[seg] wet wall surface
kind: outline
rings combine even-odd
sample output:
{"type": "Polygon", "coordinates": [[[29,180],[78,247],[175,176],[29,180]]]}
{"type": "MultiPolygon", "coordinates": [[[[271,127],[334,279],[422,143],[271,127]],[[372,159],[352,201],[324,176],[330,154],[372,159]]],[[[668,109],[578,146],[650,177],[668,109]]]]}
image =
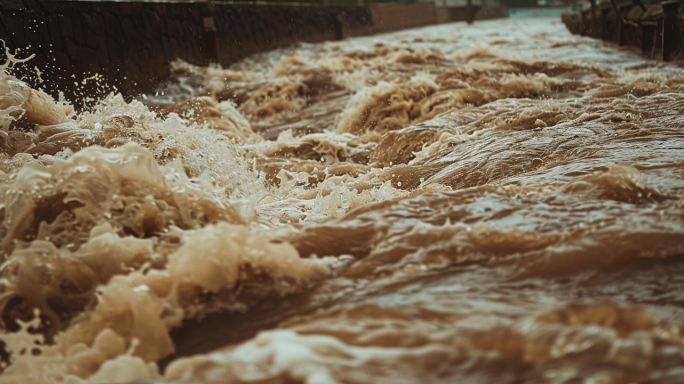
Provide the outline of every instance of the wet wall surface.
{"type": "Polygon", "coordinates": [[[434,4],[409,4],[401,6],[368,7],[296,6],[255,5],[197,2],[114,2],[3,0],[0,4],[0,37],[11,52],[18,50],[21,58],[33,55],[32,64],[16,75],[57,98],[61,91],[69,101],[82,104],[113,91],[119,91],[126,97],[133,97],[152,88],[169,75],[169,64],[177,58],[199,66],[217,62],[224,66],[238,61],[252,54],[304,42],[320,42],[437,23],[434,4]]]}

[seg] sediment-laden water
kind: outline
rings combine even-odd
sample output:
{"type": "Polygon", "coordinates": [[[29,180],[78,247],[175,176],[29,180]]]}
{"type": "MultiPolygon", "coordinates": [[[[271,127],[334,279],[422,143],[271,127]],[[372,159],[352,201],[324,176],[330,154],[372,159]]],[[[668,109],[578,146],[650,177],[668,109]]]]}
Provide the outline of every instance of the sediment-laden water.
{"type": "Polygon", "coordinates": [[[301,46],[253,57],[226,69],[175,63],[170,81],[130,104],[114,94],[82,113],[11,77],[7,63],[0,81],[0,253],[1,383],[424,383],[683,383],[684,371],[684,70],[677,65],[652,61],[600,41],[570,35],[557,19],[452,24],[340,42],[301,46]]]}

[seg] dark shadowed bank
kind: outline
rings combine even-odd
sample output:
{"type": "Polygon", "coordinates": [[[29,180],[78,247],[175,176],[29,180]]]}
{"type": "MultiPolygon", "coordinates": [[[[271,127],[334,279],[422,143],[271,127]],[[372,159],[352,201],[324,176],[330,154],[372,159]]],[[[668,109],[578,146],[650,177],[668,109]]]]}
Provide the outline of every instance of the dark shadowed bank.
{"type": "MultiPolygon", "coordinates": [[[[230,3],[226,2],[144,2],[1,0],[0,5],[0,37],[12,51],[20,49],[20,57],[35,56],[19,76],[35,87],[40,87],[57,98],[59,89],[71,102],[84,103],[86,96],[93,98],[117,89],[128,99],[151,89],[169,75],[169,64],[177,58],[198,65],[206,65],[212,62],[227,66],[255,53],[294,45],[303,42],[322,42],[465,19],[466,7],[439,7],[426,3],[355,6],[340,6],[230,3]]],[[[508,14],[497,9],[481,13],[480,18],[500,17],[508,14]]]]}
{"type": "Polygon", "coordinates": [[[631,2],[601,1],[592,0],[589,5],[577,12],[563,15],[563,21],[571,33],[598,38],[621,45],[635,47],[641,50],[642,54],[649,58],[667,61],[682,60],[684,43],[684,3],[680,1],[639,0],[631,2]]]}

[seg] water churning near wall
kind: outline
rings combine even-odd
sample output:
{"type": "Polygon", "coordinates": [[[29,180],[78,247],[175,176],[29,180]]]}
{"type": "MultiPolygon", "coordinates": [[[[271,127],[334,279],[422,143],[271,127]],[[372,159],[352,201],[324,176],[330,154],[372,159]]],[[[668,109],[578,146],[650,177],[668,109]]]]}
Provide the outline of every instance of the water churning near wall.
{"type": "Polygon", "coordinates": [[[471,383],[674,383],[684,380],[684,295],[684,71],[676,65],[646,61],[631,53],[568,34],[557,20],[497,21],[468,25],[453,24],[341,42],[305,45],[254,56],[226,69],[175,63],[170,80],[130,104],[113,94],[81,113],[16,79],[6,65],[0,78],[0,219],[1,383],[87,382],[268,383],[466,382],[471,383]],[[219,313],[241,319],[233,328],[192,322],[219,313]],[[239,331],[227,347],[211,341],[239,331]],[[157,363],[178,355],[161,373],[157,363]]]}

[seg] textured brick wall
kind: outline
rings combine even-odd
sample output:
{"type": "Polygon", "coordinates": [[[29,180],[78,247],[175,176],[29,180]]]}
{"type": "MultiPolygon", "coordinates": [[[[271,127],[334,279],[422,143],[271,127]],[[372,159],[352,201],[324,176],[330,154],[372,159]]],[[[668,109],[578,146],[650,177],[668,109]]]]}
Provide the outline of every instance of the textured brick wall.
{"type": "Polygon", "coordinates": [[[177,58],[201,65],[218,60],[225,66],[254,53],[290,45],[298,41],[317,42],[437,23],[437,13],[433,4],[413,4],[358,7],[330,6],[258,5],[200,2],[143,2],[0,0],[0,37],[12,51],[21,48],[20,58],[35,54],[30,64],[14,70],[20,77],[56,96],[59,89],[71,100],[79,100],[84,95],[105,92],[96,82],[83,80],[97,73],[101,75],[104,83],[115,86],[128,98],[150,90],[168,74],[168,64],[177,58]],[[44,83],[39,81],[34,67],[38,68],[44,83]]]}

